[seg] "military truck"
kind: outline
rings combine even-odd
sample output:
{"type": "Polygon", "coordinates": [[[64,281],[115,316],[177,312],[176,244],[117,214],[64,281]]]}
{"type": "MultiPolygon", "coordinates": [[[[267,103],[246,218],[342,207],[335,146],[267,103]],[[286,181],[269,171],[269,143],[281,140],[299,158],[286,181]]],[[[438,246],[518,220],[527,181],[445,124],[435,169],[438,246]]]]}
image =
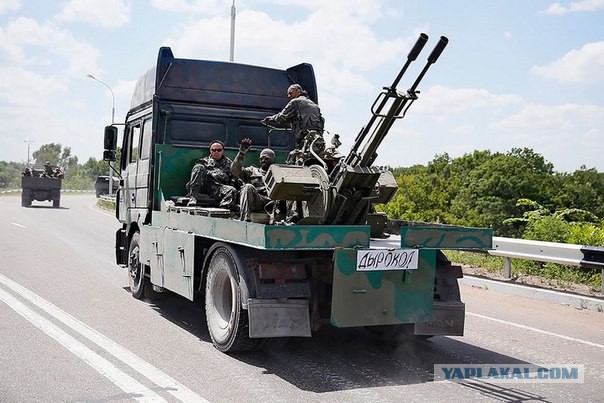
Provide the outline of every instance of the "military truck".
{"type": "MultiPolygon", "coordinates": [[[[160,48],[156,64],[138,79],[124,126],[115,215],[121,224],[116,233],[116,262],[128,270],[130,292],[139,300],[161,292],[172,292],[191,300],[204,299],[207,326],[215,348],[226,353],[249,350],[269,338],[310,337],[323,326],[366,328],[370,333],[389,338],[408,332],[424,337],[439,335],[463,335],[465,310],[457,281],[463,271],[447,260],[441,249],[490,250],[493,232],[487,229],[390,220],[374,206],[389,201],[398,189],[393,174],[373,166],[379,145],[394,122],[402,117],[417,98],[419,82],[447,44],[447,38],[442,36],[415,82],[405,93],[396,88],[410,64],[415,60],[429,38],[422,33],[392,85],[383,89],[371,108],[371,118],[356,137],[350,153],[344,157],[337,152],[337,136],[328,148],[321,135],[310,136],[299,150],[291,130],[268,128],[261,124],[262,117],[279,112],[287,102],[286,89],[293,83],[301,84],[314,102],[319,103],[313,67],[305,63],[283,70],[242,64],[175,58],[170,48],[160,48]],[[257,163],[258,151],[267,146],[275,150],[277,163],[272,165],[265,180],[272,199],[299,204],[302,217],[297,223],[287,222],[260,211],[261,218],[246,222],[231,218],[230,212],[211,205],[189,207],[183,202],[191,170],[197,159],[208,154],[209,143],[220,139],[225,145],[226,155],[233,159],[243,138],[252,138],[254,149],[246,154],[244,165],[257,163]]],[[[104,160],[113,161],[117,145],[118,127],[106,126],[104,160]]]]}
{"type": "Polygon", "coordinates": [[[42,201],[52,201],[54,208],[59,208],[61,195],[62,177],[52,176],[47,175],[45,168],[35,167],[26,171],[28,173],[24,173],[21,179],[22,197],[22,207],[30,207],[33,200],[42,201]]]}

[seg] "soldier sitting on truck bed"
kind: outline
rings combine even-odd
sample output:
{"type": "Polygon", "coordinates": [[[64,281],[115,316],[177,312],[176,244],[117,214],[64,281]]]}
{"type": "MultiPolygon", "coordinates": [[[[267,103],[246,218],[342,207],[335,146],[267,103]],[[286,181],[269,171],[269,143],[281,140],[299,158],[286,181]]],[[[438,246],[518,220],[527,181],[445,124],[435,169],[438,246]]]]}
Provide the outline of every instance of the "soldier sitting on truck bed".
{"type": "Polygon", "coordinates": [[[290,100],[281,112],[271,116],[265,117],[262,121],[263,124],[272,125],[276,127],[292,127],[296,138],[297,147],[301,148],[306,134],[310,131],[316,131],[319,135],[323,135],[324,125],[324,121],[319,106],[314,103],[308,96],[307,92],[298,84],[292,84],[287,91],[287,95],[290,100]]]}
{"type": "Polygon", "coordinates": [[[224,156],[224,144],[220,141],[215,140],[210,144],[210,155],[199,159],[195,164],[192,170],[190,180],[186,185],[188,192],[189,199],[188,206],[196,206],[199,200],[204,198],[200,195],[205,194],[215,199],[219,207],[235,211],[238,209],[237,203],[238,190],[240,182],[231,172],[231,166],[232,162],[228,157],[224,156]]]}
{"type": "Polygon", "coordinates": [[[240,193],[240,220],[245,221],[251,221],[251,212],[263,212],[265,207],[271,200],[268,196],[266,186],[264,179],[269,167],[275,162],[275,153],[269,148],[263,149],[260,153],[260,168],[253,165],[246,167],[242,166],[245,155],[251,148],[252,142],[248,137],[242,140],[237,156],[231,166],[231,171],[233,175],[241,179],[244,183],[240,193]]]}

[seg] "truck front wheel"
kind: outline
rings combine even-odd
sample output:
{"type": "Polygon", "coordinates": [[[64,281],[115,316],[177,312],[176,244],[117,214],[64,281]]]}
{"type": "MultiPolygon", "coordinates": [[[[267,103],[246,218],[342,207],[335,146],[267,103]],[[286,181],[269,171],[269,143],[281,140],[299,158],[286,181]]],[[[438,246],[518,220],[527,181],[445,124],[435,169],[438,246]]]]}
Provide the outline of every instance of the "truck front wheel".
{"type": "Polygon", "coordinates": [[[249,339],[248,318],[247,311],[242,308],[241,301],[241,291],[236,275],[237,271],[235,261],[231,253],[227,248],[221,247],[216,250],[211,259],[208,269],[206,285],[205,302],[207,326],[214,345],[220,352],[238,352],[250,350],[256,345],[257,339],[249,339]]]}
{"type": "Polygon", "coordinates": [[[147,283],[145,279],[145,271],[144,266],[140,261],[140,236],[139,232],[135,232],[132,237],[130,243],[128,255],[128,266],[130,290],[133,297],[140,300],[144,295],[147,283]]]}

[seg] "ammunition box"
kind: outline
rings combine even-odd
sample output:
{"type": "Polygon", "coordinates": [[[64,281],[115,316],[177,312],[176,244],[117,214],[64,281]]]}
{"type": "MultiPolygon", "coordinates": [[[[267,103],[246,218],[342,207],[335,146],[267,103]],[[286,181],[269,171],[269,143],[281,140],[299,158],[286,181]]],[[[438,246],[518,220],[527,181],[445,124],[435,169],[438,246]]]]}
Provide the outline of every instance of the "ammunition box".
{"type": "Polygon", "coordinates": [[[313,176],[309,167],[292,165],[272,164],[267,172],[265,180],[268,196],[273,200],[284,200],[307,201],[313,199],[320,192],[319,180],[313,176]]]}

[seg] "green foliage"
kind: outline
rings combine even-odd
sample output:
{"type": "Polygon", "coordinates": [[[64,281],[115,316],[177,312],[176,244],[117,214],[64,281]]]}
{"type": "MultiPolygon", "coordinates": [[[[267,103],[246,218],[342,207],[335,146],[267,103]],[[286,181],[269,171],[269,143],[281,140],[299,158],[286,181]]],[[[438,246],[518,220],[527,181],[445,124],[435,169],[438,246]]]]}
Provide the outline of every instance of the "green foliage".
{"type": "MultiPolygon", "coordinates": [[[[43,145],[37,150],[33,152],[33,165],[41,167],[47,161],[60,167],[64,173],[63,189],[80,190],[93,190],[96,177],[100,175],[108,175],[109,171],[109,164],[105,161],[98,161],[93,158],[91,158],[83,164],[79,164],[77,156],[72,156],[70,147],[63,148],[61,144],[52,143],[43,145]]],[[[21,185],[21,174],[26,165],[22,163],[0,161],[0,189],[18,189],[21,185]]],[[[120,150],[118,149],[117,153],[119,159],[120,150]]]]}
{"type": "Polygon", "coordinates": [[[32,155],[36,166],[43,166],[47,160],[52,165],[57,165],[65,172],[69,169],[78,166],[78,158],[71,155],[71,148],[66,146],[63,150],[61,144],[50,143],[41,146],[38,150],[34,151],[32,155]]]}
{"type": "MultiPolygon", "coordinates": [[[[408,168],[396,168],[392,171],[400,188],[393,200],[382,208],[391,218],[493,228],[495,236],[509,237],[597,246],[604,245],[604,174],[584,167],[571,174],[553,172],[553,165],[531,149],[513,149],[507,153],[492,153],[488,151],[475,151],[460,158],[452,159],[446,154],[438,155],[426,166],[418,165],[408,168]]],[[[514,259],[514,273],[525,274],[546,275],[555,280],[580,282],[594,286],[599,284],[599,271],[514,259]]],[[[503,270],[502,260],[481,254],[446,251],[450,259],[459,263],[465,263],[464,259],[476,260],[478,256],[482,262],[472,264],[496,270],[503,270]]]]}
{"type": "Polygon", "coordinates": [[[20,188],[21,184],[20,180],[21,174],[25,166],[21,163],[0,161],[0,189],[15,189],[20,188]]]}

